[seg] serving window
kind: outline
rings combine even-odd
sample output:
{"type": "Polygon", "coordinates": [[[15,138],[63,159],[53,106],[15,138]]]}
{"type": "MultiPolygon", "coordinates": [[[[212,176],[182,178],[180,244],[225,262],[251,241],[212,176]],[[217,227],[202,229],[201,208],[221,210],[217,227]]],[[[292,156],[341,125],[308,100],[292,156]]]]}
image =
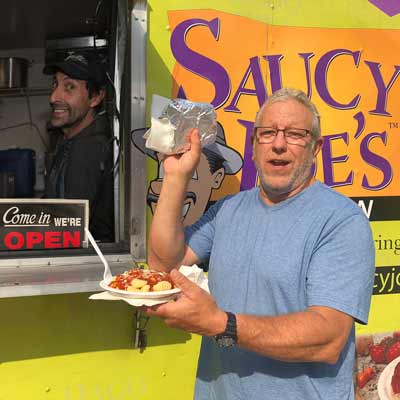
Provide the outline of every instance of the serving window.
{"type": "Polygon", "coordinates": [[[131,85],[129,51],[129,28],[124,21],[128,19],[128,9],[124,9],[126,2],[121,0],[72,0],[62,3],[45,0],[35,4],[27,0],[17,2],[6,0],[0,20],[0,132],[0,230],[2,234],[0,246],[0,296],[40,294],[95,290],[102,270],[102,264],[92,247],[88,244],[84,229],[89,223],[90,205],[86,199],[44,199],[46,178],[54,157],[57,139],[49,126],[50,113],[49,100],[52,88],[52,77],[42,74],[43,66],[50,61],[62,60],[70,53],[76,51],[99,55],[105,66],[109,80],[104,103],[101,112],[109,123],[113,163],[107,172],[113,176],[113,195],[114,232],[113,239],[99,242],[99,246],[116,273],[122,272],[135,261],[143,261],[145,256],[144,199],[144,190],[137,186],[135,175],[145,176],[145,158],[138,160],[131,150],[130,134],[132,120],[129,96],[131,85]],[[8,26],[11,19],[15,22],[15,28],[8,26]],[[31,228],[34,224],[51,226],[31,228]],[[83,203],[85,212],[81,214],[83,203]]]}

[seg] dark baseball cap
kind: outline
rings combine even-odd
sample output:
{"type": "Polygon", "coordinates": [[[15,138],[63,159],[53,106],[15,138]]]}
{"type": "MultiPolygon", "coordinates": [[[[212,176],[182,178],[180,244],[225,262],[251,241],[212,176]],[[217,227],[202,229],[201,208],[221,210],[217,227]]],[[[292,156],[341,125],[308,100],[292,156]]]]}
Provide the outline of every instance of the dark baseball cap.
{"type": "Polygon", "coordinates": [[[42,72],[47,75],[52,75],[59,71],[60,71],[74,79],[89,81],[101,86],[106,84],[107,79],[104,65],[103,65],[98,58],[90,58],[82,54],[74,53],[70,53],[63,61],[46,64],[42,72]]]}

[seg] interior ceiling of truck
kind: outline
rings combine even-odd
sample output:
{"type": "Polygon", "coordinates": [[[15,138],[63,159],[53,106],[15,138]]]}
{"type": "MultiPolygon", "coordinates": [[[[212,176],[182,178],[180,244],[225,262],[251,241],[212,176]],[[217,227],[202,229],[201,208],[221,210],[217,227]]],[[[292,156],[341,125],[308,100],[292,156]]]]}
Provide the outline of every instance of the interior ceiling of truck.
{"type": "Polygon", "coordinates": [[[111,11],[112,0],[2,0],[0,14],[0,50],[27,48],[44,48],[46,39],[69,37],[86,36],[105,31],[111,11]]]}

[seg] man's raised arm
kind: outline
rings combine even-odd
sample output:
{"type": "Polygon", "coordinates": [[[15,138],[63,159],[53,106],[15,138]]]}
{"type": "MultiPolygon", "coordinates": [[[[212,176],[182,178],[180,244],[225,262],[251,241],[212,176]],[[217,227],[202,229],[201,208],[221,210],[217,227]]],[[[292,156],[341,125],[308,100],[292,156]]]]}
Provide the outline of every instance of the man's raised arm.
{"type": "Polygon", "coordinates": [[[163,163],[164,174],[162,188],[155,212],[153,216],[150,232],[148,246],[148,262],[151,269],[169,271],[178,267],[184,263],[189,264],[193,264],[196,260],[194,253],[185,244],[182,217],[182,209],[187,189],[188,184],[199,162],[201,154],[201,148],[199,135],[197,129],[193,129],[190,133],[189,137],[190,145],[190,150],[182,154],[176,155],[165,156],[163,163]]]}

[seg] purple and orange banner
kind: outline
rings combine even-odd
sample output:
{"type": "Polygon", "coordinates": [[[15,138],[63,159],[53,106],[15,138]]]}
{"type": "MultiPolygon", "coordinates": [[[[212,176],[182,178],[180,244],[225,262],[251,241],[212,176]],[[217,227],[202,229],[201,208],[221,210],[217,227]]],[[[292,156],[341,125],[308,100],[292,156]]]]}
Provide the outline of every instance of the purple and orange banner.
{"type": "Polygon", "coordinates": [[[394,49],[400,38],[400,32],[392,30],[385,31],[358,29],[332,29],[273,26],[243,17],[217,11],[191,11],[172,11],[168,13],[172,32],[170,44],[176,62],[173,72],[174,87],[172,97],[185,97],[194,101],[206,101],[212,103],[217,110],[218,120],[224,127],[227,143],[245,156],[242,171],[238,176],[227,179],[220,192],[224,193],[255,186],[256,174],[251,161],[250,139],[255,113],[269,94],[283,86],[302,88],[317,106],[321,114],[324,143],[316,168],[317,177],[348,196],[355,197],[400,196],[398,157],[400,147],[400,141],[396,140],[399,133],[400,69],[394,49]],[[240,35],[236,34],[240,25],[240,35]]]}

